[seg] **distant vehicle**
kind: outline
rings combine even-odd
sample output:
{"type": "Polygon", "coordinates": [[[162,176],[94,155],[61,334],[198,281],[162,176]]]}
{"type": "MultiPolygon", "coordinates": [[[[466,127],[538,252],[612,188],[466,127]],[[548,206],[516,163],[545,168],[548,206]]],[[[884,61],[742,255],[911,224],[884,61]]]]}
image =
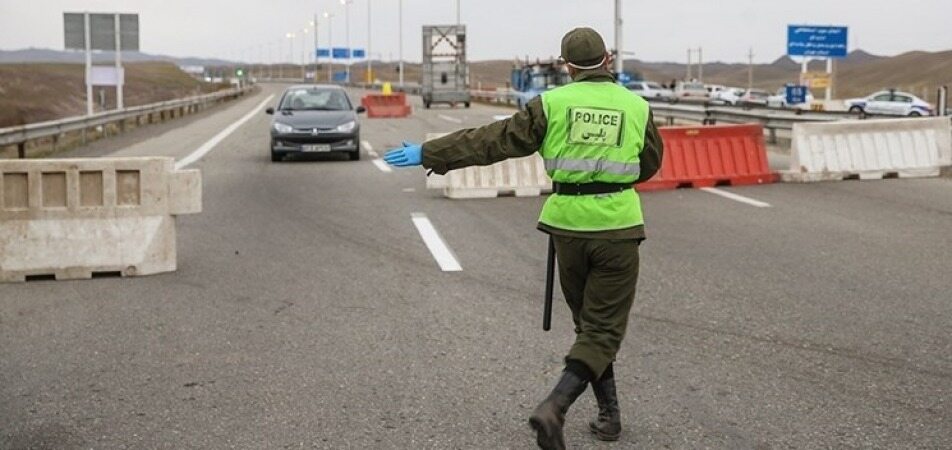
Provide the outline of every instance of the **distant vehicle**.
{"type": "Polygon", "coordinates": [[[934,110],[931,104],[911,94],[892,90],[888,90],[875,93],[865,98],[851,99],[845,101],[845,106],[851,113],[864,114],[877,114],[903,116],[933,116],[934,110]]]}
{"type": "Polygon", "coordinates": [[[356,115],[365,111],[363,106],[354,107],[345,90],[338,85],[300,85],[287,88],[280,98],[277,110],[268,107],[266,113],[273,116],[270,129],[271,140],[270,145],[272,162],[282,161],[288,154],[341,152],[348,153],[350,160],[359,160],[360,156],[359,124],[356,115]]]}
{"type": "Polygon", "coordinates": [[[743,88],[727,87],[713,94],[712,99],[714,102],[723,103],[729,105],[737,105],[745,91],[743,88]]]}
{"type": "Polygon", "coordinates": [[[727,89],[727,87],[722,85],[705,85],[705,87],[708,92],[708,96],[713,99],[718,93],[726,89],[727,89]]]}
{"type": "Polygon", "coordinates": [[[709,98],[707,89],[702,83],[696,82],[679,82],[676,87],[675,92],[675,97],[682,99],[692,99],[705,100],[709,98]]]}
{"type": "Polygon", "coordinates": [[[624,84],[628,89],[646,99],[654,99],[667,100],[669,101],[674,99],[674,94],[672,90],[664,87],[660,83],[645,81],[637,81],[624,84]]]}
{"type": "Polygon", "coordinates": [[[568,84],[571,80],[566,66],[554,62],[538,63],[532,64],[527,64],[521,67],[513,67],[511,74],[511,85],[518,108],[523,111],[529,101],[544,92],[562,85],[568,84]]]}
{"type": "Polygon", "coordinates": [[[809,109],[811,104],[815,99],[813,95],[807,90],[805,102],[796,104],[788,104],[786,94],[786,87],[781,87],[775,94],[767,98],[766,106],[774,108],[784,108],[805,109],[809,109]]]}
{"type": "Polygon", "coordinates": [[[737,104],[748,105],[756,105],[767,106],[767,100],[770,96],[770,93],[761,89],[752,89],[744,92],[744,93],[738,101],[737,104]]]}

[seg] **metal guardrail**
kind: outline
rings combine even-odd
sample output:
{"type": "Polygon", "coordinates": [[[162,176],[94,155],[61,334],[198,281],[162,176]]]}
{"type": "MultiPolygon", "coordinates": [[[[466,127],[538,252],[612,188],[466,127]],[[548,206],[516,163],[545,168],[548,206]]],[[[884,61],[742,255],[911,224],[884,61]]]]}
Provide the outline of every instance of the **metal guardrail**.
{"type": "Polygon", "coordinates": [[[125,121],[157,113],[162,114],[169,111],[181,110],[185,113],[185,108],[200,107],[229,98],[241,96],[251,91],[254,87],[248,86],[241,88],[235,88],[202,95],[109,111],[86,116],[78,116],[5,128],[0,128],[0,147],[17,145],[20,159],[25,157],[25,143],[38,139],[49,138],[55,138],[69,132],[86,130],[97,127],[114,123],[124,124],[125,121]]]}

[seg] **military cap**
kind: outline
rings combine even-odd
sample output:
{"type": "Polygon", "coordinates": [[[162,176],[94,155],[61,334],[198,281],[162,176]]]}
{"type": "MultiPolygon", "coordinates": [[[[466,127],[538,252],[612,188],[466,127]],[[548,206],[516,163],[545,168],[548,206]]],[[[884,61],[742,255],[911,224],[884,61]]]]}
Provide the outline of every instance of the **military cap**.
{"type": "Polygon", "coordinates": [[[570,65],[579,69],[594,69],[601,65],[606,53],[606,47],[603,39],[599,33],[591,28],[583,27],[573,29],[564,36],[561,43],[561,56],[570,65]]]}

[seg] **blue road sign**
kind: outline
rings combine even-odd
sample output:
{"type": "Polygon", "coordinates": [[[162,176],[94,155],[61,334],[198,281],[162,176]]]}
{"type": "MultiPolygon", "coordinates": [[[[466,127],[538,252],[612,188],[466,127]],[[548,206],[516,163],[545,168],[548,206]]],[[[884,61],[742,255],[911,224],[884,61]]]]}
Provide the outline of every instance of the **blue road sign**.
{"type": "Polygon", "coordinates": [[[340,48],[337,47],[333,48],[333,58],[336,59],[344,59],[348,58],[349,54],[350,53],[348,48],[340,48]]]}
{"type": "Polygon", "coordinates": [[[801,104],[806,102],[807,91],[807,87],[800,85],[786,85],[785,90],[786,97],[786,101],[788,105],[794,105],[801,104]]]}
{"type": "Polygon", "coordinates": [[[788,56],[795,56],[833,58],[843,58],[847,56],[847,48],[848,27],[827,26],[788,25],[788,56]]]}
{"type": "Polygon", "coordinates": [[[617,75],[617,81],[621,84],[625,84],[631,82],[632,78],[630,74],[626,72],[622,72],[617,75]]]}
{"type": "Polygon", "coordinates": [[[331,56],[331,52],[330,49],[326,48],[318,48],[316,52],[316,56],[319,58],[326,58],[331,56]]]}
{"type": "Polygon", "coordinates": [[[347,80],[347,72],[345,71],[340,71],[338,72],[334,72],[333,75],[333,81],[338,82],[346,82],[347,80]]]}
{"type": "Polygon", "coordinates": [[[364,49],[362,49],[356,48],[352,50],[352,54],[354,58],[364,58],[366,57],[366,53],[364,49]]]}

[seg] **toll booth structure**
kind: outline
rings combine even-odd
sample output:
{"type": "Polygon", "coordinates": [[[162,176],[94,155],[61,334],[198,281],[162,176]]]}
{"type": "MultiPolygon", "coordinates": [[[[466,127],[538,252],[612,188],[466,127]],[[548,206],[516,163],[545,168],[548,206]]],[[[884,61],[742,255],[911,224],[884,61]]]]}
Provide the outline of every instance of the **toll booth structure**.
{"type": "Polygon", "coordinates": [[[466,34],[464,25],[446,25],[444,26],[423,26],[422,31],[423,54],[422,69],[421,92],[424,105],[428,109],[433,103],[446,103],[454,106],[461,104],[468,108],[470,104],[469,82],[469,73],[466,52],[466,34]]]}

